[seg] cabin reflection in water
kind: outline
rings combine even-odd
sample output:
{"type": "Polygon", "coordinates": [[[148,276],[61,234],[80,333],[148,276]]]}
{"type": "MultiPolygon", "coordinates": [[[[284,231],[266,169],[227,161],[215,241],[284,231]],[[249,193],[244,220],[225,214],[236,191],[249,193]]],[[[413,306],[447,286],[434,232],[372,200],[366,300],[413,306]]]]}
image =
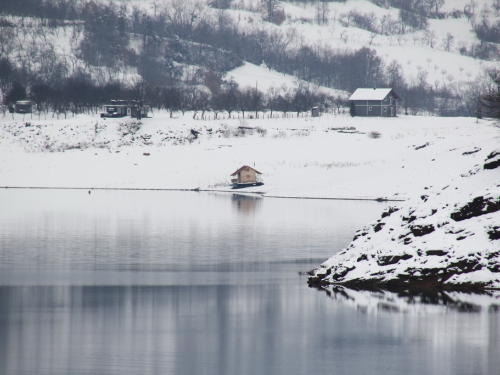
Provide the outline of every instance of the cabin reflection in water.
{"type": "Polygon", "coordinates": [[[233,194],[232,199],[233,205],[238,212],[246,214],[254,213],[258,207],[261,203],[263,198],[259,196],[255,196],[240,194],[233,194]]]}

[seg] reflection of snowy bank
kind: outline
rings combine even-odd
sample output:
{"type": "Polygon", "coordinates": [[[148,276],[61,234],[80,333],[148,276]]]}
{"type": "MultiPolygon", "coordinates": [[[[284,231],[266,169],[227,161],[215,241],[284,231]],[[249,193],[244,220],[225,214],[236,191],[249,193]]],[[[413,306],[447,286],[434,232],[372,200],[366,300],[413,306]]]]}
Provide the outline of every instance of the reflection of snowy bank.
{"type": "Polygon", "coordinates": [[[326,292],[326,294],[338,303],[344,305],[350,305],[362,313],[393,312],[411,313],[414,314],[439,313],[451,311],[461,312],[490,313],[496,313],[500,312],[500,291],[494,290],[479,294],[458,292],[432,291],[421,292],[407,291],[393,292],[380,290],[376,291],[368,291],[356,290],[336,285],[318,288],[318,290],[326,292]]]}

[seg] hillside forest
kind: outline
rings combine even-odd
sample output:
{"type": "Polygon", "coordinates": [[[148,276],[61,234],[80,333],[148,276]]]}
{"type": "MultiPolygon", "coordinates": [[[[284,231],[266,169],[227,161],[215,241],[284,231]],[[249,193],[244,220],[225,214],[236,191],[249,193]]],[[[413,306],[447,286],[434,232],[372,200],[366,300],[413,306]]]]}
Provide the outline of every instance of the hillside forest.
{"type": "Polygon", "coordinates": [[[393,87],[401,98],[400,114],[428,114],[440,116],[482,116],[486,109],[481,99],[492,100],[499,91],[499,76],[494,66],[499,57],[500,31],[500,0],[486,1],[471,0],[458,8],[444,10],[445,0],[365,0],[375,11],[363,11],[358,8],[338,8],[347,1],[298,1],[291,3],[274,0],[171,0],[161,1],[35,0],[1,0],[0,8],[0,107],[4,116],[15,101],[29,99],[34,103],[36,112],[64,116],[69,113],[96,112],[112,99],[136,100],[171,113],[193,111],[204,116],[206,112],[231,114],[237,112],[295,112],[299,114],[317,105],[324,111],[336,112],[346,107],[349,94],[359,87],[393,87]],[[429,57],[425,65],[412,66],[412,59],[393,59],[379,52],[379,39],[397,47],[412,45],[472,59],[482,67],[473,73],[461,67],[459,76],[452,74],[429,57]],[[247,62],[296,77],[295,85],[272,86],[265,92],[254,86],[241,86],[228,73],[247,62]],[[466,22],[474,36],[473,42],[458,41],[451,29],[441,39],[430,26],[433,22],[460,20],[466,22]],[[325,30],[337,39],[336,43],[316,42],[304,33],[325,30]]]}

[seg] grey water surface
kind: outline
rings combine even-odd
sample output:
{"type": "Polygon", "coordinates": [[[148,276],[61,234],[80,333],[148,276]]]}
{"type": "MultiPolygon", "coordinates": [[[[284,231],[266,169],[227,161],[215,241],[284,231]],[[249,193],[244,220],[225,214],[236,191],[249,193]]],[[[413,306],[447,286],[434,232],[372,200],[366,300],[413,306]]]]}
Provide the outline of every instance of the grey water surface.
{"type": "Polygon", "coordinates": [[[264,198],[258,196],[209,193],[152,191],[55,190],[1,189],[0,194],[0,375],[56,374],[249,374],[500,374],[500,299],[496,296],[451,296],[453,303],[447,298],[412,297],[337,289],[321,291],[309,288],[301,272],[309,270],[349,244],[356,230],[378,217],[387,203],[354,201],[303,200],[264,198]]]}

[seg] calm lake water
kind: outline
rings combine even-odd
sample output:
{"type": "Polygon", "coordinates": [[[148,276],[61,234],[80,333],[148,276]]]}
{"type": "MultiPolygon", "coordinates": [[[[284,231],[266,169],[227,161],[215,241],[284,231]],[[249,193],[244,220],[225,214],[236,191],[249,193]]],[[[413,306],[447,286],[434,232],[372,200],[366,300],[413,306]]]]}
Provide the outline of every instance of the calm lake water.
{"type": "Polygon", "coordinates": [[[356,230],[378,217],[385,204],[373,202],[275,199],[241,195],[183,192],[137,191],[35,190],[0,189],[0,374],[180,374],[350,374],[500,374],[500,296],[455,295],[409,296],[331,288],[321,291],[308,288],[306,278],[297,273],[313,268],[348,244],[356,230]]]}

